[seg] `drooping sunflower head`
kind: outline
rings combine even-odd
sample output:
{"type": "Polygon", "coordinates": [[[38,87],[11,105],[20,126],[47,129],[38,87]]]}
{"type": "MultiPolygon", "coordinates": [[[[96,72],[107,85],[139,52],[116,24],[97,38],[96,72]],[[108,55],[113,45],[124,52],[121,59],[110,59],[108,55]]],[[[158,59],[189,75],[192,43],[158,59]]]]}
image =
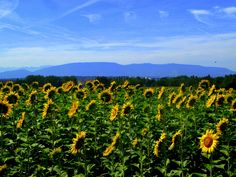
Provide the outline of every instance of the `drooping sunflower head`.
{"type": "Polygon", "coordinates": [[[53,99],[57,93],[57,88],[52,86],[49,90],[47,90],[45,97],[45,99],[53,99]]]}
{"type": "Polygon", "coordinates": [[[196,102],[198,98],[197,96],[191,95],[190,96],[187,102],[186,107],[188,108],[192,108],[196,102]]]}
{"type": "Polygon", "coordinates": [[[162,104],[158,104],[156,118],[159,122],[163,116],[164,112],[164,106],[162,104]]]}
{"type": "Polygon", "coordinates": [[[68,112],[68,117],[71,118],[74,116],[77,111],[77,110],[79,106],[79,102],[77,101],[73,101],[71,106],[68,112]]]}
{"type": "Polygon", "coordinates": [[[27,91],[30,87],[29,86],[27,83],[23,83],[22,85],[21,83],[22,88],[27,91]]]}
{"type": "MultiPolygon", "coordinates": [[[[104,84],[101,83],[99,84],[94,87],[95,91],[103,91],[105,89],[104,84]]],[[[108,90],[110,91],[109,88],[108,90]]]]}
{"type": "Polygon", "coordinates": [[[213,130],[206,130],[206,133],[199,138],[200,140],[200,148],[202,151],[202,152],[206,153],[210,153],[214,152],[214,151],[217,146],[219,137],[216,133],[215,135],[213,130]]]}
{"type": "Polygon", "coordinates": [[[231,106],[230,110],[232,111],[236,111],[236,99],[234,99],[231,104],[231,106]]]}
{"type": "Polygon", "coordinates": [[[214,93],[213,96],[212,94],[208,100],[207,100],[206,104],[206,108],[210,108],[215,101],[216,97],[216,96],[214,93]]]}
{"type": "Polygon", "coordinates": [[[210,83],[209,80],[201,80],[199,83],[198,87],[203,89],[206,90],[210,87],[210,83]]]}
{"type": "Polygon", "coordinates": [[[144,96],[144,97],[148,98],[152,97],[154,93],[154,89],[152,88],[149,88],[145,89],[143,94],[144,96]]]}
{"type": "Polygon", "coordinates": [[[39,87],[39,83],[36,81],[35,81],[31,83],[31,87],[34,89],[38,89],[39,87]]]}
{"type": "Polygon", "coordinates": [[[10,104],[16,104],[17,103],[19,99],[19,95],[17,93],[11,92],[5,96],[4,101],[5,99],[7,103],[8,102],[10,104]]]}
{"type": "Polygon", "coordinates": [[[47,93],[47,92],[52,86],[52,84],[51,83],[47,83],[43,85],[43,92],[46,93],[47,93]]]}
{"type": "Polygon", "coordinates": [[[127,80],[125,80],[122,86],[123,88],[127,88],[129,84],[129,81],[127,80]]]}
{"type": "Polygon", "coordinates": [[[160,99],[164,93],[165,89],[164,85],[162,88],[161,86],[161,88],[158,95],[158,99],[160,99]]]}
{"type": "Polygon", "coordinates": [[[103,91],[98,95],[100,100],[101,100],[105,103],[111,103],[112,101],[112,94],[109,90],[105,90],[103,91]]]}
{"type": "Polygon", "coordinates": [[[2,116],[7,118],[9,115],[10,117],[10,115],[12,112],[12,105],[10,104],[6,101],[0,101],[0,115],[2,115],[2,116]]]}
{"type": "Polygon", "coordinates": [[[186,90],[184,82],[183,84],[182,82],[179,88],[179,92],[181,93],[184,93],[186,90]]]}
{"type": "Polygon", "coordinates": [[[223,95],[219,94],[218,93],[215,103],[216,106],[223,106],[225,99],[223,95]]]}
{"type": "Polygon", "coordinates": [[[86,106],[86,111],[93,110],[96,106],[96,100],[91,100],[86,106]]]}
{"type": "Polygon", "coordinates": [[[175,94],[177,93],[173,92],[169,95],[169,100],[168,105],[170,106],[173,102],[173,101],[177,95],[175,94]]]}
{"type": "Polygon", "coordinates": [[[210,89],[208,93],[208,96],[210,96],[215,92],[216,88],[217,87],[213,84],[210,89]]]}
{"type": "Polygon", "coordinates": [[[31,92],[27,101],[26,102],[27,105],[30,105],[35,103],[37,95],[37,90],[36,92],[35,90],[31,92]]]}
{"type": "Polygon", "coordinates": [[[126,102],[128,103],[123,104],[122,109],[121,116],[124,116],[129,114],[134,108],[133,104],[130,102],[126,102]]]}
{"type": "Polygon", "coordinates": [[[111,91],[113,91],[115,89],[116,85],[116,81],[112,81],[110,84],[109,88],[107,88],[111,91]]]}
{"type": "Polygon", "coordinates": [[[172,137],[172,141],[170,142],[172,142],[169,148],[169,150],[173,150],[173,149],[175,146],[177,137],[182,136],[182,134],[181,130],[178,130],[172,137]]]}
{"type": "Polygon", "coordinates": [[[112,120],[116,119],[117,116],[119,111],[119,106],[117,103],[111,110],[110,117],[110,121],[114,121],[112,120]]]}
{"type": "Polygon", "coordinates": [[[100,83],[100,81],[96,79],[97,80],[93,80],[93,82],[94,86],[98,86],[100,83]]]}
{"type": "Polygon", "coordinates": [[[232,93],[228,93],[224,96],[225,98],[225,102],[231,104],[233,100],[233,96],[232,93]]]}
{"type": "Polygon", "coordinates": [[[224,125],[229,123],[229,120],[226,118],[224,118],[220,120],[216,125],[217,134],[220,135],[221,135],[224,127],[224,125]]]}
{"type": "Polygon", "coordinates": [[[185,102],[187,98],[185,95],[181,100],[177,103],[176,108],[179,109],[182,107],[185,102]]]}
{"type": "Polygon", "coordinates": [[[52,100],[50,99],[46,102],[48,103],[44,103],[44,106],[42,114],[42,118],[45,119],[48,113],[52,111],[52,105],[54,104],[52,100]]]}
{"type": "Polygon", "coordinates": [[[74,86],[74,82],[73,81],[69,81],[67,82],[62,84],[62,90],[65,92],[69,92],[74,86]]]}
{"type": "Polygon", "coordinates": [[[174,98],[172,102],[174,104],[175,104],[181,100],[182,99],[183,93],[181,92],[179,92],[174,98]]]}

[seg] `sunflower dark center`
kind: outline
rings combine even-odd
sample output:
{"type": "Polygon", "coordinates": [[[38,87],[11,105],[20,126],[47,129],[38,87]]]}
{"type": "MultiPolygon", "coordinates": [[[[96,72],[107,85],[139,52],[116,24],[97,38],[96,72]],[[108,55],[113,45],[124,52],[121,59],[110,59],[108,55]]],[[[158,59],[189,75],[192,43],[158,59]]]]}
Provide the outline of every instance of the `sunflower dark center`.
{"type": "Polygon", "coordinates": [[[8,110],[8,106],[2,103],[0,103],[0,113],[3,114],[7,114],[8,110]]]}
{"type": "Polygon", "coordinates": [[[77,92],[76,96],[79,100],[80,99],[84,98],[85,93],[83,91],[78,91],[80,92],[77,92]]]}
{"type": "Polygon", "coordinates": [[[212,146],[213,142],[213,139],[210,137],[206,137],[204,140],[204,146],[208,148],[212,146]]]}
{"type": "Polygon", "coordinates": [[[124,114],[128,114],[131,110],[131,107],[130,106],[126,106],[124,110],[124,114]]]}
{"type": "Polygon", "coordinates": [[[145,96],[146,98],[150,98],[153,94],[151,91],[147,91],[149,92],[146,92],[145,96]]]}
{"type": "Polygon", "coordinates": [[[111,95],[108,93],[104,93],[101,95],[101,99],[105,102],[109,102],[111,99],[111,95]]]}
{"type": "Polygon", "coordinates": [[[7,101],[11,104],[15,104],[17,101],[17,96],[13,95],[9,95],[7,98],[7,101]]]}

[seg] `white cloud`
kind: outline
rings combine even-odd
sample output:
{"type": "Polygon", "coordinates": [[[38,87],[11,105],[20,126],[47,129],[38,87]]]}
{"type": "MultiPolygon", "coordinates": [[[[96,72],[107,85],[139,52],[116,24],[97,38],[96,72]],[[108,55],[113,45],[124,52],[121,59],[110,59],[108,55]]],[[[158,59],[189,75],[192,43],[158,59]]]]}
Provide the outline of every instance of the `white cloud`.
{"type": "Polygon", "coordinates": [[[9,15],[18,7],[19,1],[20,0],[1,0],[0,3],[0,19],[9,15]]]}
{"type": "Polygon", "coordinates": [[[74,62],[87,61],[99,61],[116,62],[124,64],[133,63],[142,63],[146,62],[155,63],[175,63],[196,64],[200,65],[224,67],[236,70],[236,65],[235,60],[236,56],[235,52],[236,40],[236,33],[231,33],[227,34],[212,35],[198,36],[180,36],[164,38],[155,38],[151,41],[127,41],[87,42],[77,44],[77,43],[66,45],[61,45],[34,47],[10,48],[0,52],[1,61],[6,66],[28,66],[51,65],[74,62]],[[217,60],[217,64],[213,62],[217,60]]]}
{"type": "Polygon", "coordinates": [[[229,7],[221,9],[222,11],[223,12],[228,15],[236,15],[236,7],[229,7]]]}
{"type": "Polygon", "coordinates": [[[135,12],[133,11],[127,11],[129,12],[124,12],[123,16],[124,14],[124,18],[125,22],[127,22],[128,23],[133,21],[136,20],[137,16],[135,12]]]}
{"type": "Polygon", "coordinates": [[[209,23],[203,18],[205,17],[212,14],[211,13],[211,12],[207,10],[199,9],[191,9],[193,10],[189,10],[189,11],[194,17],[197,21],[204,24],[209,25],[209,23]]]}
{"type": "Polygon", "coordinates": [[[101,14],[87,14],[82,16],[86,17],[89,21],[90,23],[95,24],[97,23],[101,20],[102,16],[101,14]]]}
{"type": "Polygon", "coordinates": [[[169,16],[169,13],[167,11],[159,10],[159,15],[161,18],[165,18],[169,16]]]}

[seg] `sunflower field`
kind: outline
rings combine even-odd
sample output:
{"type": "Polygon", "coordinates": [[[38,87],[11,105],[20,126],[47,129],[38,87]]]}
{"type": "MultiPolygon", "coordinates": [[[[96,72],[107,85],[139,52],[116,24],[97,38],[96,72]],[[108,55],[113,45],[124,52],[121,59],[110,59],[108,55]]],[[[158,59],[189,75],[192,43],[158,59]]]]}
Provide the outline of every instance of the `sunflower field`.
{"type": "Polygon", "coordinates": [[[85,177],[102,176],[106,177],[155,176],[180,176],[184,177],[207,176],[236,176],[236,94],[234,89],[228,89],[218,88],[207,80],[203,80],[199,83],[197,88],[191,87],[185,87],[184,83],[177,87],[165,87],[149,88],[138,85],[131,85],[127,80],[120,86],[114,81],[107,87],[97,80],[92,80],[82,84],[75,84],[71,81],[65,83],[58,88],[49,83],[41,86],[36,82],[20,85],[10,81],[4,83],[0,82],[0,176],[24,176],[31,177],[36,176],[85,177]]]}

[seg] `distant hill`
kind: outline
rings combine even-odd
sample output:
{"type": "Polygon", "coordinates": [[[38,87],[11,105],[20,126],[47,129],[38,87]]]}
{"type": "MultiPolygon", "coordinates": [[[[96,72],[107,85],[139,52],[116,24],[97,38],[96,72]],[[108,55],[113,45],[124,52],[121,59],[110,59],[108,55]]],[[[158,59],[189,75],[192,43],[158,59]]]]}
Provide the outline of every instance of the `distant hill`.
{"type": "Polygon", "coordinates": [[[46,67],[35,71],[21,70],[17,70],[4,72],[0,73],[0,79],[13,78],[22,78],[28,75],[40,75],[47,76],[51,75],[58,76],[127,76],[134,77],[138,76],[143,77],[155,77],[153,78],[162,77],[173,77],[182,75],[191,76],[197,76],[201,77],[209,75],[213,77],[227,75],[232,74],[236,74],[236,72],[225,68],[215,67],[207,67],[196,65],[174,64],[151,64],[147,63],[141,64],[137,64],[121,65],[116,63],[100,62],[90,62],[86,63],[73,63],[55,66],[46,67]]]}

